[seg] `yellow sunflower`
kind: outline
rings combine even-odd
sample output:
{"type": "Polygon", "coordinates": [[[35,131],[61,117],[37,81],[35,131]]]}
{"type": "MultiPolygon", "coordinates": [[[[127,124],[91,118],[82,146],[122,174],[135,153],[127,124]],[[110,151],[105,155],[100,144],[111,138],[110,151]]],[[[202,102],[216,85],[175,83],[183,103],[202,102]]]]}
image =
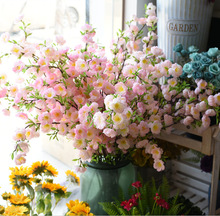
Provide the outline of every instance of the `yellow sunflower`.
{"type": "Polygon", "coordinates": [[[13,194],[9,193],[6,192],[2,194],[2,198],[5,200],[7,200],[11,198],[9,197],[13,194]]]}
{"type": "Polygon", "coordinates": [[[5,210],[4,206],[1,206],[0,204],[0,214],[2,215],[3,214],[5,210]]]}
{"type": "Polygon", "coordinates": [[[32,180],[34,180],[30,177],[29,176],[28,167],[26,167],[20,166],[22,167],[9,168],[11,171],[11,175],[9,177],[10,181],[13,186],[12,188],[14,191],[14,189],[18,190],[23,189],[23,187],[27,185],[31,185],[32,184],[32,180]]]}
{"type": "Polygon", "coordinates": [[[11,195],[9,200],[11,203],[12,204],[18,205],[23,204],[28,204],[31,200],[31,199],[23,194],[21,194],[21,195],[17,193],[16,195],[11,195]]]}
{"type": "Polygon", "coordinates": [[[68,170],[64,173],[66,173],[67,177],[71,182],[76,183],[79,185],[80,183],[80,179],[73,171],[69,170],[68,170]]]}
{"type": "Polygon", "coordinates": [[[54,176],[55,178],[58,174],[57,168],[56,170],[52,165],[48,165],[46,169],[47,170],[45,174],[49,176],[54,176]]]}
{"type": "Polygon", "coordinates": [[[90,208],[88,204],[82,201],[81,202],[78,200],[72,201],[74,200],[70,200],[69,203],[66,204],[69,210],[70,211],[66,214],[70,216],[71,215],[91,215],[91,216],[94,214],[90,213],[90,208]]]}
{"type": "Polygon", "coordinates": [[[34,163],[33,163],[29,169],[29,174],[32,174],[34,177],[38,175],[44,174],[50,176],[54,176],[54,177],[58,175],[58,173],[56,169],[47,162],[49,161],[41,161],[43,162],[38,161],[34,163]]]}
{"type": "Polygon", "coordinates": [[[6,209],[5,207],[5,211],[3,215],[6,216],[22,216],[27,215],[24,213],[28,211],[28,208],[24,206],[18,206],[10,205],[12,206],[8,206],[6,209]]]}
{"type": "Polygon", "coordinates": [[[46,189],[50,191],[51,192],[56,192],[54,193],[58,192],[62,192],[65,193],[67,189],[66,187],[60,185],[60,184],[45,182],[42,184],[42,189],[46,189]]]}

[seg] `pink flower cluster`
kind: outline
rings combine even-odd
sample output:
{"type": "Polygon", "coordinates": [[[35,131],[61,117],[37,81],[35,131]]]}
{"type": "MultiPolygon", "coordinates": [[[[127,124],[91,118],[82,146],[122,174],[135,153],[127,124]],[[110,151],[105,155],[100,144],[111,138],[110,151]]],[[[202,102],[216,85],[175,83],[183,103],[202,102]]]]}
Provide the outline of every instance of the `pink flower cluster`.
{"type": "MultiPolygon", "coordinates": [[[[1,40],[5,43],[9,42],[10,52],[3,57],[10,56],[19,58],[12,66],[12,71],[20,76],[26,75],[15,84],[11,84],[5,74],[0,75],[0,98],[10,100],[10,106],[18,111],[18,116],[26,121],[26,129],[15,133],[14,138],[17,144],[31,139],[37,136],[39,130],[48,134],[54,139],[59,135],[65,136],[72,141],[73,147],[81,151],[80,156],[81,161],[91,161],[94,155],[101,158],[130,153],[138,148],[144,149],[146,153],[151,155],[154,160],[153,167],[159,171],[164,170],[163,151],[155,141],[155,137],[163,130],[170,131],[174,123],[178,123],[182,119],[183,124],[188,125],[200,120],[200,114],[204,113],[201,121],[204,128],[209,126],[210,117],[216,114],[214,107],[218,107],[220,103],[220,94],[212,95],[212,89],[206,89],[207,84],[202,81],[198,81],[198,88],[194,91],[188,88],[182,89],[178,84],[178,78],[182,73],[182,66],[165,59],[163,52],[159,47],[153,46],[153,41],[158,37],[155,33],[157,19],[155,13],[155,6],[150,3],[147,7],[146,15],[143,19],[135,17],[129,24],[127,30],[119,32],[117,40],[113,41],[111,49],[112,55],[110,59],[106,57],[104,48],[98,46],[94,41],[95,30],[87,24],[82,27],[82,39],[83,43],[72,48],[66,47],[64,38],[59,35],[54,43],[35,44],[28,41],[28,26],[22,27],[25,36],[20,43],[10,40],[9,34],[3,34],[1,40]],[[143,27],[151,27],[147,37],[143,37],[142,32],[143,27]],[[158,81],[163,77],[167,78],[167,82],[162,85],[158,81]],[[143,49],[138,48],[142,41],[143,49]],[[140,30],[137,24],[143,25],[140,30]]],[[[19,148],[16,149],[19,154],[19,148]]]]}

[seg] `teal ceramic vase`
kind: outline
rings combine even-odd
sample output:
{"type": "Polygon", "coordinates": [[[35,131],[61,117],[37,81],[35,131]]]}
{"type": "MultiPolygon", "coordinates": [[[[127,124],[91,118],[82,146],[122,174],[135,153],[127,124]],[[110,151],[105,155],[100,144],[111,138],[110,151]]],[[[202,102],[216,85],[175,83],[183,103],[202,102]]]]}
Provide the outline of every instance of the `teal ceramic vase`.
{"type": "Polygon", "coordinates": [[[133,182],[135,182],[136,177],[135,168],[130,162],[126,161],[120,161],[116,165],[112,165],[104,163],[88,163],[86,172],[81,175],[80,178],[81,201],[85,201],[90,205],[91,211],[94,215],[104,215],[106,214],[99,203],[102,202],[110,202],[119,196],[119,191],[122,190],[125,195],[125,198],[128,199],[128,189],[133,182]]]}

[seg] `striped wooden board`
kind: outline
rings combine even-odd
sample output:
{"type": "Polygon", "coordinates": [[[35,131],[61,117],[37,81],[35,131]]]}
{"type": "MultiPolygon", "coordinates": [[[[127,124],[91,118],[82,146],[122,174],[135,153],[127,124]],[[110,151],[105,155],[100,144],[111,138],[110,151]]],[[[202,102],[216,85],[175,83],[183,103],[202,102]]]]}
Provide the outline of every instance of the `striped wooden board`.
{"type": "Polygon", "coordinates": [[[171,177],[171,179],[173,187],[171,190],[171,196],[175,195],[178,192],[188,199],[197,206],[206,214],[208,214],[208,193],[209,187],[211,183],[211,174],[209,173],[202,172],[201,169],[186,162],[182,161],[172,160],[171,177]]]}

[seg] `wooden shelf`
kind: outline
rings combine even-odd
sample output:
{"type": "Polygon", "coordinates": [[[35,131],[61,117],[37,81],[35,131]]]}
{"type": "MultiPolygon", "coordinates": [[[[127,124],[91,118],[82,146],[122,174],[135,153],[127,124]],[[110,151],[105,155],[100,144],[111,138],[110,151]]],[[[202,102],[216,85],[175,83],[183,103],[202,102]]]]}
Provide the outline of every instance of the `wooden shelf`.
{"type": "Polygon", "coordinates": [[[197,169],[191,170],[190,166],[187,166],[187,164],[178,164],[181,162],[175,161],[172,166],[174,173],[171,178],[175,186],[177,186],[186,193],[191,193],[193,199],[196,200],[199,198],[196,196],[200,196],[200,201],[196,205],[200,207],[207,213],[207,209],[209,214],[210,215],[214,215],[220,212],[220,209],[216,209],[217,190],[219,177],[220,157],[220,129],[216,126],[212,126],[207,129],[200,134],[196,129],[179,124],[178,124],[173,127],[171,134],[163,132],[157,137],[160,139],[185,147],[198,151],[206,155],[213,155],[213,162],[212,175],[206,174],[205,180],[202,176],[202,179],[198,181],[195,179],[200,177],[197,169]],[[211,184],[210,204],[208,208],[208,197],[207,196],[208,184],[211,184]],[[198,136],[199,140],[192,138],[189,134],[198,136]],[[198,194],[197,188],[203,189],[198,194]],[[197,193],[195,196],[195,191],[197,193]],[[192,186],[190,189],[190,185],[192,186]],[[189,189],[189,191],[186,190],[189,189]]]}

